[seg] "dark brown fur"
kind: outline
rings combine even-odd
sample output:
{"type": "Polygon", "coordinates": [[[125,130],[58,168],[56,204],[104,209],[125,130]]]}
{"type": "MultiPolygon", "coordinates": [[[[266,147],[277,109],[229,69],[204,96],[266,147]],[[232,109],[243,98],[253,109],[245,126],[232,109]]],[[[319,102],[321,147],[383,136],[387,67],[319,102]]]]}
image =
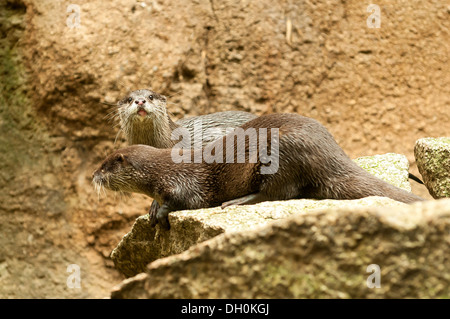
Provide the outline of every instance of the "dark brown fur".
{"type": "MultiPolygon", "coordinates": [[[[155,199],[161,206],[156,215],[152,217],[153,223],[159,222],[168,228],[167,214],[172,210],[192,209],[239,204],[250,204],[268,200],[285,200],[295,198],[338,199],[355,199],[371,196],[383,196],[407,203],[424,199],[391,185],[365,171],[352,161],[338,145],[325,127],[315,120],[295,114],[273,114],[260,117],[244,124],[241,128],[270,129],[279,129],[279,167],[277,173],[264,175],[259,172],[263,164],[259,160],[255,163],[250,163],[247,158],[245,163],[206,163],[204,158],[201,163],[173,163],[170,149],[157,149],[149,146],[135,145],[118,151],[107,157],[101,166],[94,174],[94,183],[116,191],[143,193],[155,199]]],[[[224,162],[226,154],[226,136],[212,143],[207,147],[224,146],[224,162]]],[[[248,157],[252,146],[246,143],[245,150],[248,157]]],[[[202,151],[205,149],[196,149],[192,155],[202,151]]],[[[267,146],[270,148],[270,133],[267,146]]],[[[237,145],[232,151],[236,155],[237,145]]]]}

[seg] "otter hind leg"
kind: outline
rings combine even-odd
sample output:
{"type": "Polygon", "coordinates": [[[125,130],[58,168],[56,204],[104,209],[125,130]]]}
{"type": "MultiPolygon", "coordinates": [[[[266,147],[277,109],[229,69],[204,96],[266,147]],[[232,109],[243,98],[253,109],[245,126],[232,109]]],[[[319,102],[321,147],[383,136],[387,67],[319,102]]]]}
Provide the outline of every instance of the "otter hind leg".
{"type": "Polygon", "coordinates": [[[269,200],[269,199],[265,194],[259,193],[254,193],[239,198],[222,203],[221,207],[222,209],[229,206],[234,205],[255,204],[260,202],[269,200]]]}

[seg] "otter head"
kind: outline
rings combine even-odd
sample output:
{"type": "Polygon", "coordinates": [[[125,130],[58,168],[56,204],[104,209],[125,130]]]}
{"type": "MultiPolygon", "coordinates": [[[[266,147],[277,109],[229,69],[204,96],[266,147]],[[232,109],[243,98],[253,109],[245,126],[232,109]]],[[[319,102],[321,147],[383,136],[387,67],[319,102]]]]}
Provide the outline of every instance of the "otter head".
{"type": "Polygon", "coordinates": [[[150,90],[143,89],[134,91],[122,100],[118,102],[118,116],[120,120],[120,129],[124,134],[129,144],[142,144],[154,146],[160,148],[171,148],[175,143],[171,139],[171,133],[173,129],[179,127],[170,119],[166,104],[166,97],[150,90]]]}
{"type": "Polygon", "coordinates": [[[141,121],[152,120],[159,117],[166,118],[167,116],[166,101],[166,97],[150,90],[144,89],[134,91],[130,94],[118,102],[118,107],[120,119],[122,122],[137,121],[141,121]]]}
{"type": "Polygon", "coordinates": [[[101,190],[108,189],[114,191],[123,193],[127,195],[131,192],[140,192],[136,184],[138,182],[136,168],[129,159],[130,154],[129,154],[120,150],[108,156],[103,162],[98,169],[95,170],[93,174],[93,183],[96,190],[100,194],[101,190]]]}

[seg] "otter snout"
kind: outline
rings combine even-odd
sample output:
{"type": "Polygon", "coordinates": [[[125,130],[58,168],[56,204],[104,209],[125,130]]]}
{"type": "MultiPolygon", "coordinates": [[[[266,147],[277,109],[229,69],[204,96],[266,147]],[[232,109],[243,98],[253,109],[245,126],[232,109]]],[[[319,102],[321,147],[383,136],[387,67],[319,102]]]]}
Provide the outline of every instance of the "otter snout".
{"type": "Polygon", "coordinates": [[[118,191],[117,187],[112,183],[111,179],[111,175],[109,172],[105,172],[103,169],[99,169],[93,173],[93,181],[94,187],[98,194],[105,191],[105,189],[107,189],[113,191],[118,191]]]}
{"type": "Polygon", "coordinates": [[[103,187],[106,183],[106,179],[104,173],[105,172],[101,169],[97,169],[97,170],[93,172],[92,176],[92,180],[96,189],[98,188],[99,189],[103,187]]]}
{"type": "Polygon", "coordinates": [[[101,179],[100,175],[102,174],[98,171],[100,170],[95,170],[92,174],[92,179],[94,183],[96,183],[101,179]]]}
{"type": "Polygon", "coordinates": [[[138,98],[136,99],[135,99],[133,104],[132,111],[133,112],[138,115],[141,119],[149,115],[151,106],[147,103],[146,104],[146,99],[142,98],[138,98]]]}
{"type": "Polygon", "coordinates": [[[95,189],[98,195],[100,196],[101,191],[104,189],[105,182],[103,174],[103,170],[99,169],[95,171],[94,172],[92,175],[92,181],[95,189]]]}

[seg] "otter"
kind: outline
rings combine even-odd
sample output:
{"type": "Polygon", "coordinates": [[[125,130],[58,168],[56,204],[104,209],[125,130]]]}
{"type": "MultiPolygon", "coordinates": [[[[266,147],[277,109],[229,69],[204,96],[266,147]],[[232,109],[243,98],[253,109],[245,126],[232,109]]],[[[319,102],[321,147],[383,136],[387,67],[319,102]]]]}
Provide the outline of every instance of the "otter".
{"type": "Polygon", "coordinates": [[[174,123],[169,115],[167,108],[167,101],[166,97],[153,91],[144,89],[134,91],[126,97],[119,101],[117,105],[117,115],[120,121],[120,130],[124,132],[126,138],[129,144],[143,144],[153,146],[157,148],[170,148],[175,146],[179,140],[171,138],[172,132],[178,128],[185,128],[190,132],[191,142],[196,136],[202,136],[202,146],[218,138],[222,137],[226,133],[225,129],[238,127],[248,121],[258,117],[254,114],[242,111],[227,111],[214,113],[182,119],[174,123]],[[209,130],[212,128],[218,128],[221,130],[209,130]]]}
{"type": "Polygon", "coordinates": [[[316,120],[296,114],[272,114],[262,116],[248,122],[241,126],[242,130],[236,130],[200,149],[192,149],[190,155],[191,161],[176,163],[172,160],[180,151],[175,149],[159,149],[144,145],[134,145],[118,150],[107,157],[93,175],[93,182],[98,189],[105,188],[113,191],[142,193],[151,197],[160,204],[156,214],[150,215],[152,227],[158,223],[163,227],[169,229],[168,215],[170,211],[235,205],[252,204],[265,201],[301,198],[328,199],[355,199],[371,196],[382,196],[406,203],[424,200],[422,198],[389,184],[365,171],[349,158],[325,127],[316,120]],[[262,157],[260,146],[263,141],[272,154],[275,148],[277,157],[277,170],[270,174],[262,174],[262,170],[268,166],[268,161],[262,157]],[[227,154],[232,153],[234,160],[238,155],[239,144],[229,142],[239,138],[244,133],[245,143],[244,147],[245,161],[230,163],[227,154]],[[266,141],[259,139],[256,144],[250,142],[249,136],[245,135],[248,129],[264,130],[268,133],[266,141]],[[277,129],[279,139],[272,138],[272,129],[277,129]],[[202,159],[199,163],[191,160],[197,156],[202,159]],[[215,157],[216,161],[211,161],[211,156],[215,157]]]}
{"type": "MultiPolygon", "coordinates": [[[[176,122],[171,119],[167,107],[167,98],[163,95],[151,90],[145,89],[140,89],[132,92],[117,103],[117,116],[120,121],[120,131],[124,132],[126,139],[129,144],[143,144],[160,148],[170,148],[178,145],[180,141],[179,137],[171,135],[179,128],[183,128],[188,131],[190,144],[194,148],[194,144],[199,136],[201,147],[221,137],[227,133],[227,129],[232,129],[240,126],[246,122],[258,117],[252,113],[241,111],[227,111],[214,113],[182,119],[176,122]]],[[[155,214],[159,207],[157,202],[153,201],[148,214],[155,214]]]]}

